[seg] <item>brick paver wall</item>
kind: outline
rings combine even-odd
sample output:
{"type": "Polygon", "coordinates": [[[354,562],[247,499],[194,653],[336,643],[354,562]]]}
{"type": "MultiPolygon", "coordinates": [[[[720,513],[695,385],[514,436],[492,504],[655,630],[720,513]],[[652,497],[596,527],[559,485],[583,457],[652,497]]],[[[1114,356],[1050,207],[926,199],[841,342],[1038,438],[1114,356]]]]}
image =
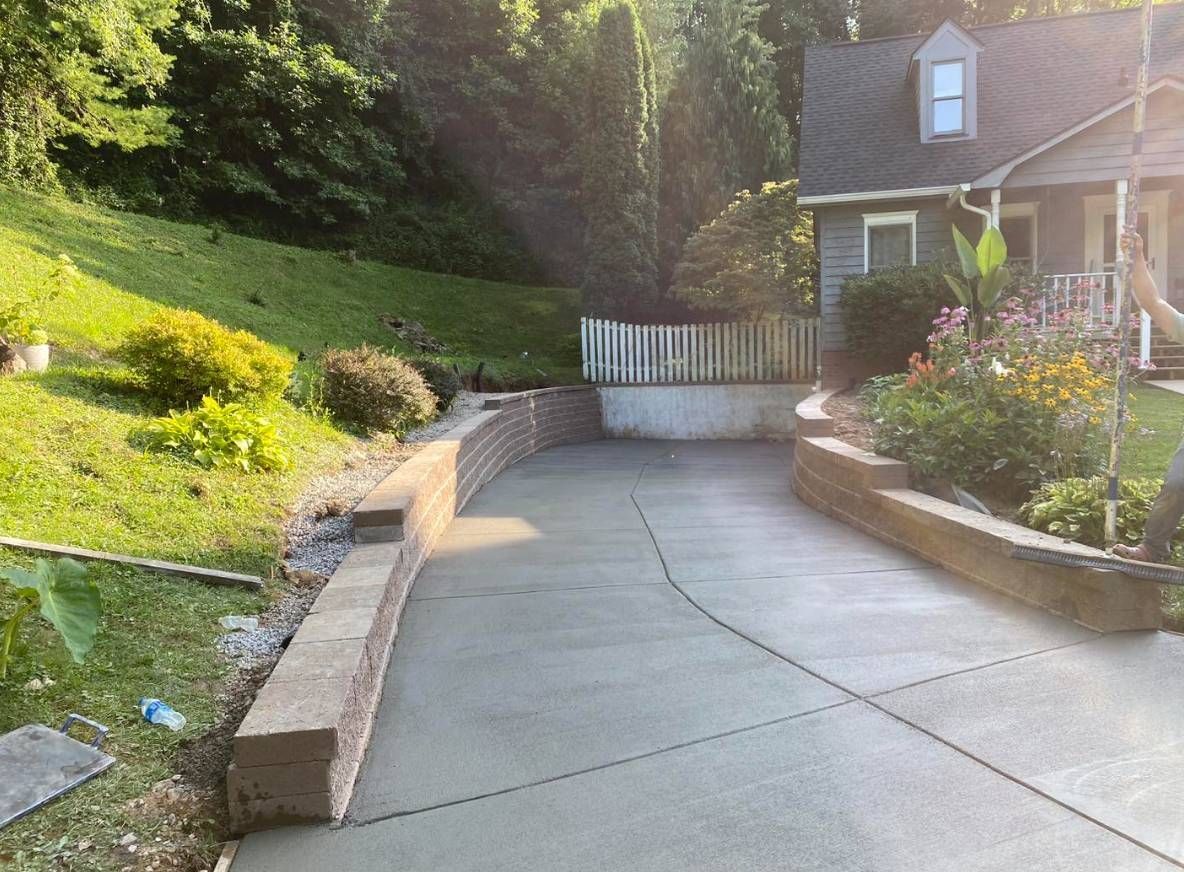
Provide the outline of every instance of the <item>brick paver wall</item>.
{"type": "Polygon", "coordinates": [[[1161,620],[1160,586],[1132,579],[1118,572],[1056,566],[1012,558],[1016,546],[1025,545],[1102,557],[1099,551],[976,512],[909,488],[908,465],[858,449],[833,437],[833,420],[820,409],[829,393],[819,393],[798,405],[793,475],[794,493],[807,504],[864,532],[909,551],[963,577],[1103,632],[1159,628],[1161,620]]]}
{"type": "Polygon", "coordinates": [[[336,819],[344,813],[367,743],[402,610],[417,573],[454,516],[480,487],[509,465],[540,450],[562,444],[597,440],[604,435],[599,395],[595,387],[576,386],[527,392],[487,401],[486,410],[425,447],[385,479],[354,510],[356,545],[328,582],[235,735],[232,764],[228,772],[228,797],[233,826],[239,832],[336,819]]]}

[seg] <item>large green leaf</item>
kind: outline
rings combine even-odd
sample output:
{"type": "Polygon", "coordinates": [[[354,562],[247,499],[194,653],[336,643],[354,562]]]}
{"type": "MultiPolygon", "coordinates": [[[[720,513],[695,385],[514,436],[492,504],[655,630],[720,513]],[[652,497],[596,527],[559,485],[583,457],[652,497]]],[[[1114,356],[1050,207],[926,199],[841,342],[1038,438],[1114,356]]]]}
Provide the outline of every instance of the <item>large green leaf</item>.
{"type": "Polygon", "coordinates": [[[970,290],[966,283],[959,279],[944,273],[943,277],[951,289],[962,306],[969,308],[971,303],[970,290]]]}
{"type": "Polygon", "coordinates": [[[998,269],[1006,262],[1007,252],[1005,240],[997,227],[989,227],[980,238],[976,253],[978,271],[984,277],[993,270],[998,269]]]}
{"type": "Polygon", "coordinates": [[[979,271],[976,252],[974,247],[955,224],[952,228],[956,248],[964,278],[971,279],[979,276],[979,271]]]}
{"type": "Polygon", "coordinates": [[[75,661],[81,664],[93,646],[101,615],[101,598],[97,587],[88,580],[86,566],[72,559],[63,558],[53,562],[38,558],[33,572],[16,569],[6,569],[1,574],[19,588],[34,588],[38,594],[41,615],[58,630],[75,661]]]}
{"type": "Polygon", "coordinates": [[[990,312],[995,308],[1002,291],[1011,281],[1011,274],[1007,267],[1001,266],[990,271],[981,279],[978,289],[979,302],[985,311],[990,312]]]}

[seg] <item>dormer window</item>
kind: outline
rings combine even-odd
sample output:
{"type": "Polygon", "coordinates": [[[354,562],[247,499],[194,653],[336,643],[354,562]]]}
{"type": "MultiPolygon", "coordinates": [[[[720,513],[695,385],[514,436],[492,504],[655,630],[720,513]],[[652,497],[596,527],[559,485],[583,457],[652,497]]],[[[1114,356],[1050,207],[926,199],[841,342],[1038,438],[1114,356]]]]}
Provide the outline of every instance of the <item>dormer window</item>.
{"type": "Polygon", "coordinates": [[[984,47],[972,34],[948,19],[920,45],[911,58],[908,75],[916,93],[919,132],[922,142],[937,142],[953,140],[974,139],[977,135],[977,73],[978,57],[984,47]]]}
{"type": "Polygon", "coordinates": [[[931,113],[931,128],[933,136],[943,136],[965,133],[965,61],[959,60],[939,62],[931,64],[931,84],[932,90],[931,113]]]}

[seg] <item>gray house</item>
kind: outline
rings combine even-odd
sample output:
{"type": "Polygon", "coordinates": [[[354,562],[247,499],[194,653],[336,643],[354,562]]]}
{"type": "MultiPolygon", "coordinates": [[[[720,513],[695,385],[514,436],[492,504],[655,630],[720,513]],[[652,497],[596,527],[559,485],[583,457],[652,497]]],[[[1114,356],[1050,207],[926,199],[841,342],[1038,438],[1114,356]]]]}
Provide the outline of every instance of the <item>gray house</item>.
{"type": "MultiPolygon", "coordinates": [[[[814,210],[821,265],[824,384],[843,387],[860,371],[846,343],[838,300],[843,278],[891,264],[927,262],[952,250],[951,225],[956,223],[973,241],[988,223],[1000,227],[1014,259],[1048,277],[1050,295],[1086,285],[1111,298],[1118,247],[1115,216],[1125,213],[1131,143],[1133,93],[1141,22],[1137,8],[966,28],[948,20],[930,34],[819,46],[807,51],[801,143],[799,203],[814,210]]],[[[1156,6],[1140,222],[1154,271],[1167,296],[1184,304],[1184,3],[1156,6]]]]}

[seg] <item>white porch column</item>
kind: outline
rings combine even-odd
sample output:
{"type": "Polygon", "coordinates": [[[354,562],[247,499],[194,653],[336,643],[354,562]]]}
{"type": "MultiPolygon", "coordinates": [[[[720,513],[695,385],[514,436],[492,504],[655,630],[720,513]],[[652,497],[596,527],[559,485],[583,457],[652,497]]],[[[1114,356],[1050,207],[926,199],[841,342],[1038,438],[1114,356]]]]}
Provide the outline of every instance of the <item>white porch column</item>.
{"type": "Polygon", "coordinates": [[[991,190],[990,199],[991,206],[990,210],[991,214],[991,226],[997,228],[1000,226],[1000,214],[1001,190],[997,188],[991,190]]]}

